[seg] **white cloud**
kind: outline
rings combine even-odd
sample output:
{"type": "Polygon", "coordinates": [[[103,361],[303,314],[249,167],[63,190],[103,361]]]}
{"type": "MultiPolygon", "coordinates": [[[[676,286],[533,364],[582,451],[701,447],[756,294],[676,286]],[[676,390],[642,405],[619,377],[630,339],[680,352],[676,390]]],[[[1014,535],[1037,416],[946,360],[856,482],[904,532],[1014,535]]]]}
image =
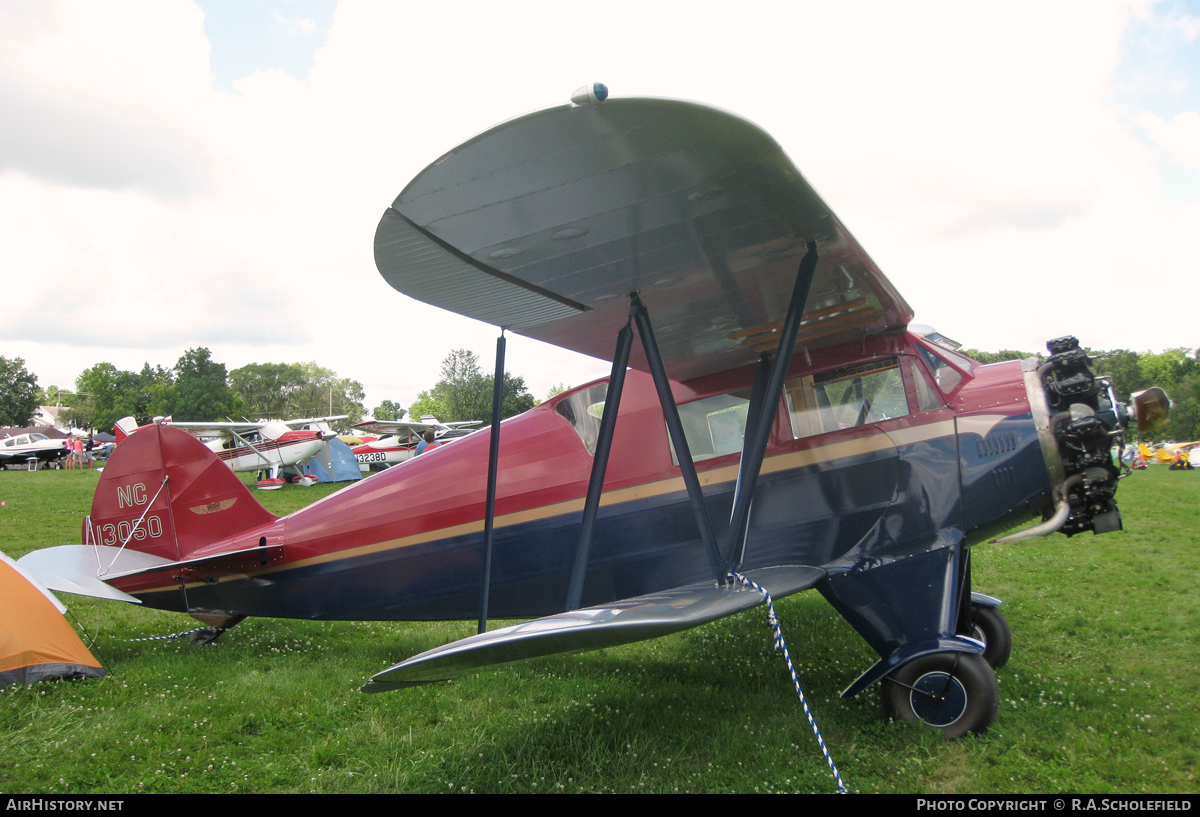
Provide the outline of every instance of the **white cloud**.
{"type": "Polygon", "coordinates": [[[1154,142],[1167,151],[1174,160],[1196,171],[1200,171],[1200,113],[1193,111],[1186,111],[1177,115],[1169,123],[1153,113],[1144,112],[1137,117],[1137,124],[1142,127],[1154,142]]]}
{"type": "Polygon", "coordinates": [[[56,184],[113,190],[138,190],[168,201],[179,201],[204,192],[206,178],[218,161],[204,129],[210,78],[207,68],[208,44],[203,35],[202,19],[193,5],[152,2],[130,3],[121,8],[138,23],[101,5],[84,2],[7,4],[0,8],[0,107],[4,112],[4,124],[0,131],[0,171],[14,171],[56,184]]]}

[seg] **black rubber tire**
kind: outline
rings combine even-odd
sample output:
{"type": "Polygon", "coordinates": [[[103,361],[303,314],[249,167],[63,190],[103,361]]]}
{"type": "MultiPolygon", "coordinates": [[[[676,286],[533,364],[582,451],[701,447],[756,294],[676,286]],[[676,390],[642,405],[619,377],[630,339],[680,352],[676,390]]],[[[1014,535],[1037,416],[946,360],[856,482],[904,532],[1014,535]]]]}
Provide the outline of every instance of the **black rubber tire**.
{"type": "Polygon", "coordinates": [[[1012,636],[1011,629],[1004,615],[995,607],[972,604],[972,612],[973,630],[966,634],[981,641],[987,646],[982,656],[994,668],[999,668],[1005,665],[1010,658],[1012,647],[1012,636]]]}
{"type": "Polygon", "coordinates": [[[921,657],[902,666],[884,679],[882,690],[883,707],[887,716],[936,729],[949,741],[971,732],[983,733],[995,719],[999,704],[999,687],[994,671],[981,655],[964,653],[945,652],[921,657]]]}

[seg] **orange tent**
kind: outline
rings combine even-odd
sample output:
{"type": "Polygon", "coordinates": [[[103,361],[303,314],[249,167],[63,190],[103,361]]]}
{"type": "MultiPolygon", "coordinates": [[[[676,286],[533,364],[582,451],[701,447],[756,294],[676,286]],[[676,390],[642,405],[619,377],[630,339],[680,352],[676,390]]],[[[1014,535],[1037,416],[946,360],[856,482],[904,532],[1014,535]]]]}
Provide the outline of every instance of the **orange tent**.
{"type": "Polygon", "coordinates": [[[66,608],[35,579],[4,554],[0,552],[0,688],[16,683],[25,684],[43,680],[89,676],[102,676],[106,673],[62,615],[66,608]]]}

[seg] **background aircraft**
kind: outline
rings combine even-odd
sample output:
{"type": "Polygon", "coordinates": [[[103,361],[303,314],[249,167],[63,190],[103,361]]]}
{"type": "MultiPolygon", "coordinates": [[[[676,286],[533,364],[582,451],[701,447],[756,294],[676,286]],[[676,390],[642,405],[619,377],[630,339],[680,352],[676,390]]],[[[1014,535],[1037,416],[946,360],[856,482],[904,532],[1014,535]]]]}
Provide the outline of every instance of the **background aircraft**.
{"type": "Polygon", "coordinates": [[[441,423],[434,416],[423,416],[420,422],[399,420],[371,420],[355,424],[353,428],[372,433],[384,435],[377,439],[364,441],[351,447],[362,470],[381,470],[405,461],[413,456],[416,446],[425,430],[432,428],[435,432],[435,438],[439,443],[467,435],[483,422],[478,420],[441,423]]]}
{"type": "Polygon", "coordinates": [[[30,458],[35,458],[39,466],[61,468],[61,462],[67,451],[67,439],[51,439],[47,435],[37,432],[28,432],[15,435],[7,436],[0,440],[0,467],[7,468],[11,466],[27,467],[30,458]]]}
{"type": "Polygon", "coordinates": [[[1137,449],[1146,463],[1155,462],[1169,464],[1175,462],[1177,454],[1182,453],[1184,462],[1188,462],[1190,450],[1200,444],[1200,440],[1180,443],[1167,443],[1158,445],[1152,448],[1144,442],[1138,444],[1137,449]]]}
{"type": "Polygon", "coordinates": [[[644,99],[604,100],[597,86],[575,103],[511,119],[446,154],[409,184],[379,223],[374,251],[381,274],[401,292],[508,329],[614,361],[610,378],[563,393],[518,417],[372,477],[282,519],[267,513],[210,451],[176,428],[158,424],[126,440],[111,459],[82,530],[84,544],[37,551],[20,560],[48,586],[185,612],[226,627],[248,615],[337,619],[435,619],[497,616],[544,619],[471,637],[410,659],[375,676],[364,689],[377,691],[430,682],[532,657],[597,648],[678,631],[764,603],[742,576],[780,596],[815,587],[881,656],[843,694],[854,695],[881,681],[888,711],[954,736],[988,728],[1000,706],[995,667],[1008,658],[1012,640],[996,600],[975,592],[969,547],[1027,518],[1045,518],[1023,536],[1120,529],[1111,453],[1130,417],[1071,337],[1050,342],[1050,359],[983,366],[905,329],[913,312],[770,137],[748,121],[698,104],[644,99]]]}
{"type": "MultiPolygon", "coordinates": [[[[349,419],[344,415],[326,417],[257,422],[177,422],[166,420],[166,424],[185,430],[199,439],[235,472],[268,472],[257,486],[265,490],[279,489],[287,482],[279,473],[285,467],[302,465],[323,449],[326,440],[335,436],[328,423],[349,419]]],[[[124,417],[116,425],[118,443],[139,429],[133,417],[124,417]]]]}

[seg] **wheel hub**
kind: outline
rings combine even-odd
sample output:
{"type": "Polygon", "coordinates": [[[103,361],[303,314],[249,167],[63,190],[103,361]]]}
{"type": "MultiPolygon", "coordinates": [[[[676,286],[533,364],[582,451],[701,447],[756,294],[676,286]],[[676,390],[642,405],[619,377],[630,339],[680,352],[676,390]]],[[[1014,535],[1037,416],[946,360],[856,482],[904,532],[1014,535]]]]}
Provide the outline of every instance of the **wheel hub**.
{"type": "Polygon", "coordinates": [[[967,708],[968,696],[963,684],[956,678],[945,672],[938,671],[926,673],[916,680],[910,692],[910,705],[914,713],[923,721],[932,726],[941,728],[953,724],[961,717],[967,708]]]}

